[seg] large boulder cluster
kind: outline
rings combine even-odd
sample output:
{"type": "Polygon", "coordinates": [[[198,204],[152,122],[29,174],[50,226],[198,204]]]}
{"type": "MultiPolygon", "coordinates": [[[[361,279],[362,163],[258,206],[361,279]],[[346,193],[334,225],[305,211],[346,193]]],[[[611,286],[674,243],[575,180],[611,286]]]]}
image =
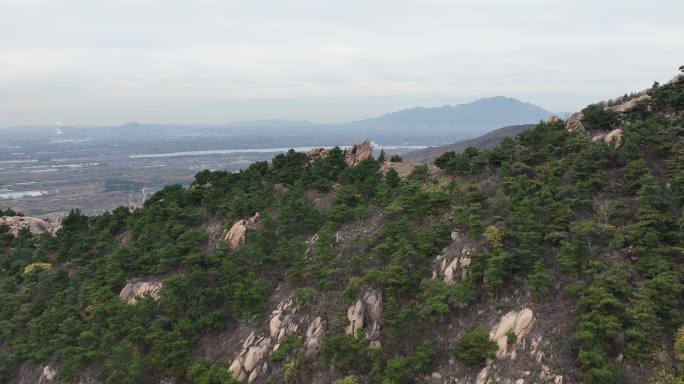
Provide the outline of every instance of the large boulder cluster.
{"type": "Polygon", "coordinates": [[[577,112],[568,117],[565,121],[565,128],[570,132],[582,132],[585,130],[582,121],[583,115],[581,112],[577,112]]]}
{"type": "Polygon", "coordinates": [[[3,224],[9,226],[9,232],[16,236],[19,232],[21,230],[25,228],[29,230],[32,234],[37,235],[45,233],[54,234],[60,229],[60,224],[52,222],[46,219],[27,216],[2,216],[0,219],[0,225],[3,224]]]}
{"type": "Polygon", "coordinates": [[[380,335],[382,311],[382,297],[380,291],[373,289],[367,289],[362,293],[362,297],[349,307],[347,313],[349,324],[346,328],[346,334],[355,337],[359,336],[359,331],[365,330],[365,337],[373,347],[380,347],[380,335]]]}
{"type": "Polygon", "coordinates": [[[348,166],[352,167],[356,165],[362,161],[372,156],[373,152],[373,147],[369,139],[366,139],[363,143],[353,146],[349,148],[345,149],[345,154],[346,162],[348,166]]]}
{"type": "Polygon", "coordinates": [[[475,249],[475,243],[462,233],[454,229],[451,234],[452,243],[443,249],[441,254],[436,256],[433,266],[432,279],[442,279],[446,284],[453,284],[466,278],[467,267],[471,264],[471,254],[475,249]]]}
{"type": "Polygon", "coordinates": [[[251,383],[268,371],[271,354],[279,349],[285,336],[303,333],[303,343],[306,355],[310,357],[315,356],[324,336],[324,322],[321,317],[313,317],[299,313],[294,297],[291,296],[279,302],[271,313],[268,321],[267,332],[259,330],[254,330],[243,340],[241,348],[229,367],[229,372],[234,379],[251,383]]]}
{"type": "MultiPolygon", "coordinates": [[[[352,167],[373,155],[373,148],[371,140],[367,139],[360,144],[356,144],[344,150],[346,165],[352,167]]],[[[314,148],[309,151],[308,156],[311,161],[318,158],[324,158],[328,156],[330,150],[325,148],[314,148]]]]}
{"type": "Polygon", "coordinates": [[[505,383],[512,384],[546,383],[553,384],[563,384],[563,376],[553,373],[551,368],[542,362],[543,354],[540,349],[544,344],[540,333],[530,341],[526,340],[532,331],[536,319],[533,311],[527,307],[522,309],[510,311],[501,317],[497,323],[493,325],[490,331],[490,337],[498,344],[498,350],[495,359],[488,360],[483,368],[479,371],[474,380],[475,384],[505,383]],[[514,362],[519,358],[520,352],[524,352],[533,365],[537,365],[539,369],[535,371],[531,370],[520,370],[513,376],[500,377],[501,366],[508,364],[509,369],[518,366],[519,362],[514,362]]]}

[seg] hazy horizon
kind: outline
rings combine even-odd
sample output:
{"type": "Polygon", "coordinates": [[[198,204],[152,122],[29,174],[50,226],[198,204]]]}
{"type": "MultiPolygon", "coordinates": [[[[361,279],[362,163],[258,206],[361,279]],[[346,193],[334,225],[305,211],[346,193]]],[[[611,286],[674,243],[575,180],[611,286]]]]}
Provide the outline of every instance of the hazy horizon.
{"type": "Polygon", "coordinates": [[[153,121],[127,121],[114,123],[94,124],[87,123],[77,124],[67,124],[56,120],[51,122],[32,124],[0,125],[0,129],[7,128],[30,127],[56,127],[56,128],[73,126],[74,127],[98,127],[125,126],[131,124],[151,125],[208,126],[238,125],[243,124],[247,126],[251,123],[266,123],[271,122],[275,123],[279,122],[296,124],[297,123],[307,124],[308,123],[333,126],[339,124],[353,123],[369,119],[381,117],[396,112],[423,108],[426,109],[434,109],[446,107],[452,107],[473,104],[484,100],[502,98],[515,100],[524,104],[528,104],[545,109],[552,114],[559,114],[573,112],[571,111],[552,111],[540,105],[533,104],[526,101],[501,95],[484,97],[466,101],[456,104],[424,105],[413,105],[405,108],[383,112],[378,114],[358,119],[352,119],[328,122],[309,119],[296,119],[272,118],[235,120],[220,122],[207,122],[201,121],[180,123],[172,121],[165,122],[153,121]]]}
{"type": "Polygon", "coordinates": [[[473,3],[446,1],[379,1],[359,7],[344,1],[319,2],[299,0],[289,2],[261,1],[245,2],[130,0],[107,3],[78,0],[8,0],[0,14],[0,34],[10,37],[0,40],[3,58],[0,62],[0,126],[61,124],[68,125],[118,125],[133,121],[166,124],[221,124],[234,121],[280,119],[335,123],[363,119],[406,108],[461,104],[485,97],[503,95],[531,103],[554,112],[572,112],[590,103],[649,87],[653,81],[665,82],[674,76],[683,59],[684,45],[683,3],[678,1],[601,3],[582,1],[560,4],[529,0],[520,2],[492,1],[473,3]]]}

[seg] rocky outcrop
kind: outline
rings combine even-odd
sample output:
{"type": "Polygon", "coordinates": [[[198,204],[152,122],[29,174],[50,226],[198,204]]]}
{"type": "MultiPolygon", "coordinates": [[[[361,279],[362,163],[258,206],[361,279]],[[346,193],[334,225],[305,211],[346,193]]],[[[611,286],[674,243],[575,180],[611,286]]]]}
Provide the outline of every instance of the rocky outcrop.
{"type": "Polygon", "coordinates": [[[364,323],[365,311],[364,305],[361,299],[359,299],[352,305],[348,308],[347,312],[347,316],[349,324],[346,328],[346,333],[349,335],[356,336],[361,329],[363,329],[364,323]]]}
{"type": "Polygon", "coordinates": [[[565,127],[568,131],[573,132],[580,132],[584,131],[584,128],[582,122],[583,115],[581,112],[577,112],[568,117],[565,121],[565,127]]]}
{"type": "Polygon", "coordinates": [[[555,123],[560,121],[560,119],[559,117],[555,115],[551,115],[547,120],[547,123],[555,123]]]}
{"type": "Polygon", "coordinates": [[[593,142],[602,142],[606,144],[610,145],[617,149],[621,146],[622,138],[622,129],[618,128],[606,133],[604,133],[593,136],[592,139],[593,142]]]}
{"type": "Polygon", "coordinates": [[[0,218],[0,225],[4,224],[9,226],[9,232],[16,236],[22,228],[27,228],[33,235],[38,235],[44,233],[54,234],[60,227],[60,223],[54,223],[46,219],[27,216],[4,216],[0,218]]]}
{"type": "MultiPolygon", "coordinates": [[[[498,350],[495,359],[488,360],[485,366],[478,373],[474,381],[477,384],[485,384],[497,382],[503,382],[519,384],[530,383],[556,383],[558,380],[562,384],[563,377],[559,375],[552,375],[549,367],[543,364],[540,365],[540,370],[539,377],[533,377],[533,371],[520,371],[516,369],[515,376],[511,377],[509,372],[501,371],[501,366],[505,359],[516,360],[516,346],[522,345],[524,351],[525,341],[525,337],[531,332],[535,320],[533,311],[527,308],[517,311],[513,310],[504,315],[492,328],[490,332],[490,337],[498,344],[498,350]],[[509,345],[507,332],[515,333],[515,342],[509,345]]],[[[507,368],[517,367],[520,365],[512,365],[507,368]]],[[[535,363],[539,364],[542,362],[538,359],[535,363]]],[[[529,356],[534,357],[534,350],[529,356]]]]}
{"type": "Polygon", "coordinates": [[[603,140],[606,144],[612,145],[615,148],[619,148],[621,144],[622,138],[622,131],[619,127],[606,134],[603,140]]]}
{"type": "Polygon", "coordinates": [[[317,243],[319,237],[317,232],[315,234],[310,237],[309,238],[306,242],[306,246],[305,255],[310,258],[312,258],[316,253],[316,241],[317,243]]]}
{"type": "Polygon", "coordinates": [[[441,279],[448,284],[453,284],[466,278],[467,268],[471,262],[471,254],[474,250],[474,243],[458,230],[451,233],[452,243],[443,249],[441,254],[436,257],[433,263],[433,268],[432,279],[441,279]]]}
{"type": "Polygon", "coordinates": [[[306,349],[305,354],[309,357],[316,355],[321,344],[324,336],[324,325],[323,321],[321,317],[315,317],[310,323],[306,331],[306,336],[304,345],[306,349]]]}
{"type": "Polygon", "coordinates": [[[472,263],[468,253],[466,253],[450,259],[442,255],[438,255],[436,260],[439,265],[438,269],[433,271],[433,279],[441,277],[444,282],[448,284],[454,284],[455,282],[464,280],[466,276],[466,268],[472,263]]]}
{"type": "Polygon", "coordinates": [[[286,334],[291,334],[297,332],[300,326],[300,321],[295,316],[297,311],[297,307],[294,302],[294,298],[290,296],[290,298],[279,303],[275,310],[272,311],[269,321],[269,326],[270,336],[279,342],[286,334]]]}
{"type": "Polygon", "coordinates": [[[500,319],[499,323],[494,326],[490,332],[490,336],[498,345],[499,349],[496,356],[500,358],[506,355],[509,347],[508,342],[508,337],[507,332],[512,331],[516,334],[516,343],[520,343],[527,334],[531,331],[534,321],[534,314],[532,310],[526,308],[519,311],[510,311],[500,319]]]}
{"type": "Polygon", "coordinates": [[[299,313],[294,297],[291,296],[280,301],[269,317],[268,324],[268,330],[264,333],[257,330],[252,331],[243,341],[241,349],[230,365],[229,370],[232,377],[241,381],[253,382],[267,371],[269,367],[270,355],[280,348],[280,344],[285,336],[299,334],[306,324],[306,329],[303,336],[305,353],[308,357],[315,357],[324,337],[324,322],[321,317],[315,317],[309,321],[309,317],[299,313]]]}
{"type": "Polygon", "coordinates": [[[145,296],[149,296],[154,300],[158,300],[160,297],[160,291],[163,285],[162,281],[157,278],[140,278],[138,279],[134,279],[127,281],[127,283],[119,293],[119,297],[127,303],[130,304],[135,304],[141,298],[145,296]]]}
{"type": "Polygon", "coordinates": [[[57,369],[49,365],[45,365],[42,370],[42,372],[38,382],[38,384],[43,384],[50,383],[54,381],[58,372],[57,369]]]}
{"type": "MultiPolygon", "coordinates": [[[[363,143],[354,145],[345,149],[344,151],[345,159],[347,166],[352,167],[369,157],[372,156],[373,151],[372,142],[367,138],[363,143]]],[[[308,153],[308,159],[313,160],[319,158],[326,158],[331,150],[324,148],[313,148],[308,153]]]]}
{"type": "Polygon", "coordinates": [[[243,381],[247,380],[248,383],[252,383],[260,374],[268,369],[268,362],[265,358],[270,350],[271,338],[267,336],[258,337],[254,331],[243,341],[241,352],[233,361],[229,368],[229,373],[237,380],[243,381]]]}
{"type": "MultiPolygon", "coordinates": [[[[79,373],[76,373],[77,377],[69,381],[59,380],[60,364],[56,358],[51,358],[41,365],[29,364],[22,364],[18,371],[16,376],[8,381],[2,381],[3,384],[7,383],[12,384],[65,384],[69,383],[78,384],[102,384],[102,381],[97,378],[97,372],[94,367],[88,368],[79,373]]],[[[0,344],[0,350],[3,348],[0,344]]]]}
{"type": "Polygon", "coordinates": [[[329,152],[329,150],[325,148],[312,148],[308,153],[308,157],[311,161],[312,160],[319,158],[324,158],[328,156],[329,152]]]}
{"type": "Polygon", "coordinates": [[[352,167],[356,165],[362,161],[372,156],[373,150],[372,144],[368,138],[363,143],[353,146],[349,148],[345,149],[345,154],[346,162],[348,166],[352,167]]]}
{"type": "Polygon", "coordinates": [[[379,291],[372,289],[366,289],[361,298],[348,308],[347,313],[349,324],[346,329],[347,334],[354,337],[358,336],[360,330],[365,330],[365,337],[369,342],[371,346],[380,347],[380,335],[382,311],[382,297],[379,291]]]}
{"type": "Polygon", "coordinates": [[[256,212],[253,216],[246,219],[241,219],[234,223],[232,227],[229,229],[223,239],[228,242],[229,246],[234,249],[239,248],[245,242],[248,229],[254,229],[258,224],[260,220],[260,213],[256,212]]]}
{"type": "Polygon", "coordinates": [[[490,366],[484,366],[478,373],[475,379],[475,384],[486,384],[489,377],[490,366]]]}
{"type": "Polygon", "coordinates": [[[605,108],[617,112],[624,112],[630,109],[636,105],[639,101],[646,100],[650,99],[650,97],[647,93],[642,95],[638,96],[616,105],[605,108]]]}

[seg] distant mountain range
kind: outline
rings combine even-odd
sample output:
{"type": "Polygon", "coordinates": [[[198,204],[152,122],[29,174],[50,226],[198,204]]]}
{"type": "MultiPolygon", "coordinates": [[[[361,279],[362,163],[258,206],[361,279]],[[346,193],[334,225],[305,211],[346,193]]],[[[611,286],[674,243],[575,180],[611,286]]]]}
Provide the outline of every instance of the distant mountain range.
{"type": "Polygon", "coordinates": [[[431,147],[410,152],[403,154],[402,157],[405,160],[421,163],[428,163],[432,162],[443,153],[453,151],[459,154],[469,147],[474,147],[480,149],[485,149],[492,148],[499,144],[504,137],[514,137],[521,133],[534,127],[534,124],[525,124],[523,125],[516,125],[503,127],[489,132],[485,134],[472,139],[465,140],[441,146],[431,147]]]}
{"type": "Polygon", "coordinates": [[[520,101],[516,99],[502,96],[488,98],[480,99],[470,103],[453,106],[446,105],[441,107],[431,108],[418,107],[385,114],[377,118],[364,120],[358,123],[370,123],[379,125],[428,126],[454,126],[455,123],[467,125],[498,124],[513,120],[527,121],[531,119],[547,118],[550,112],[533,104],[520,101]]]}
{"type": "Polygon", "coordinates": [[[373,118],[338,124],[324,124],[306,121],[272,120],[242,121],[218,125],[204,124],[154,124],[132,123],[116,126],[27,126],[2,129],[4,136],[17,138],[42,136],[51,139],[62,138],[95,140],[106,139],[141,140],[167,140],[209,137],[217,138],[216,144],[225,145],[226,140],[238,146],[272,145],[291,146],[351,144],[369,137],[376,142],[388,145],[410,144],[415,145],[437,145],[471,138],[503,126],[535,123],[549,117],[552,113],[538,106],[507,97],[497,96],[459,105],[430,108],[419,107],[397,111],[373,118]]]}

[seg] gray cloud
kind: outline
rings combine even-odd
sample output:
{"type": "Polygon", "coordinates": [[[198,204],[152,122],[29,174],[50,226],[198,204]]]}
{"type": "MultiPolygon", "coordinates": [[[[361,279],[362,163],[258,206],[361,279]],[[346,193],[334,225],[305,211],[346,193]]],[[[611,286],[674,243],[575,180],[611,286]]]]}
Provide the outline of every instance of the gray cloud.
{"type": "Polygon", "coordinates": [[[104,124],[130,121],[179,122],[221,122],[246,119],[280,118],[340,121],[366,117],[401,108],[422,105],[454,104],[485,96],[504,95],[520,98],[553,110],[573,110],[594,101],[647,87],[653,80],[666,81],[684,61],[684,24],[679,20],[684,11],[682,1],[500,1],[384,0],[357,2],[332,0],[246,1],[193,0],[3,0],[0,15],[0,126],[58,121],[68,124],[104,124]]]}

